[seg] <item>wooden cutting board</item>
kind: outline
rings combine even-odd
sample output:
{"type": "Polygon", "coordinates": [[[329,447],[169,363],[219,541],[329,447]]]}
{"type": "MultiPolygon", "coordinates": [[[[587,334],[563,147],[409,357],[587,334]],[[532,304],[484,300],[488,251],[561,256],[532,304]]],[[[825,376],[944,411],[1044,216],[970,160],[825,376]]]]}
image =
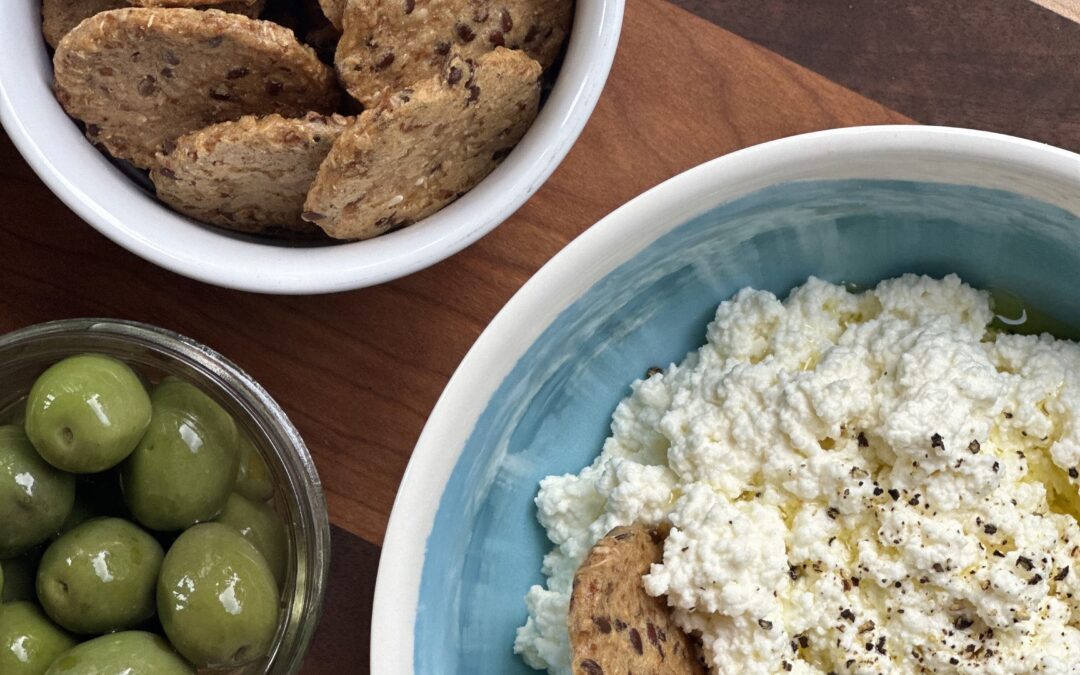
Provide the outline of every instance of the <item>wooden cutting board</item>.
{"type": "Polygon", "coordinates": [[[106,316],[141,320],[177,330],[223,351],[256,377],[285,407],[311,448],[326,487],[335,531],[328,604],[305,673],[366,673],[367,635],[378,554],[395,491],[425,419],[454,368],[494,314],[545,261],[606,213],[644,190],[700,162],[760,142],[809,131],[850,125],[923,122],[991,128],[1080,150],[1080,28],[1075,0],[1016,0],[814,0],[678,0],[628,0],[625,25],[613,71],[595,113],[575,147],[547,184],[505,224],[463,253],[432,268],[381,287],[323,297],[269,297],[217,289],[160,270],[113,245],[74,216],[38,181],[5,137],[0,137],[0,239],[2,243],[0,331],[47,320],[83,316],[106,316]]]}

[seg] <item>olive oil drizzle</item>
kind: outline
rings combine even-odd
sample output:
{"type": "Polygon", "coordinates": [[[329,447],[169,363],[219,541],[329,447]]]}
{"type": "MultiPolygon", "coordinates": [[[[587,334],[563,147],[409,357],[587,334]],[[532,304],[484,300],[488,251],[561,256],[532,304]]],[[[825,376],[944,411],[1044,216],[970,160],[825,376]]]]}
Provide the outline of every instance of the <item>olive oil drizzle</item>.
{"type": "Polygon", "coordinates": [[[990,324],[990,329],[999,332],[1029,335],[1049,334],[1055,338],[1073,341],[1080,341],[1080,326],[1063,321],[1047,312],[1043,311],[1014,292],[1003,289],[989,289],[991,297],[991,308],[994,313],[994,317],[990,324]]]}

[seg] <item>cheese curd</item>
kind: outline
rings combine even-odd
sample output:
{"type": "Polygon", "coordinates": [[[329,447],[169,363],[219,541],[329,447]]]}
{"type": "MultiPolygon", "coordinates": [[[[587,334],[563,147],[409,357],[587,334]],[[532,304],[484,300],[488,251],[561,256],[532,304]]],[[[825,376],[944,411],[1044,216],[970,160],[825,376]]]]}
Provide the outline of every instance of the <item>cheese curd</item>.
{"type": "Polygon", "coordinates": [[[677,365],[632,384],[632,394],[618,406],[600,456],[579,474],[544,478],[536,500],[539,518],[554,546],[542,563],[547,587],[534,586],[525,598],[530,618],[518,631],[514,649],[533,667],[571,673],[566,615],[574,572],[592,545],[615,525],[671,525],[662,560],[642,580],[648,594],[665,596],[682,628],[700,636],[707,662],[714,673],[1080,673],[1080,347],[1069,341],[994,332],[990,297],[949,276],[941,280],[907,275],[858,294],[812,277],[782,302],[770,293],[745,288],[718,308],[705,345],[677,365]]]}

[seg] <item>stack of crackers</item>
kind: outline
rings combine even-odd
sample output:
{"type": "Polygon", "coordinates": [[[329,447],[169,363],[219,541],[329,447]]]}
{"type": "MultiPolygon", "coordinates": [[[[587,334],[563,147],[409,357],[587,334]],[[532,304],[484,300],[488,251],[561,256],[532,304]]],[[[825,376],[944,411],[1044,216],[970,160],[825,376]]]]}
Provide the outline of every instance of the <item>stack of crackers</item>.
{"type": "Polygon", "coordinates": [[[148,171],[160,199],[182,213],[206,223],[250,233],[315,232],[339,239],[366,239],[411,224],[441,209],[482,181],[513,148],[534,120],[539,107],[541,75],[555,62],[569,33],[573,0],[317,0],[214,0],[43,0],[43,33],[54,49],[55,95],[68,113],[84,124],[87,138],[111,155],[148,171]],[[275,14],[279,22],[257,19],[264,12],[275,14]],[[321,60],[313,45],[333,61],[333,66],[321,60]]]}

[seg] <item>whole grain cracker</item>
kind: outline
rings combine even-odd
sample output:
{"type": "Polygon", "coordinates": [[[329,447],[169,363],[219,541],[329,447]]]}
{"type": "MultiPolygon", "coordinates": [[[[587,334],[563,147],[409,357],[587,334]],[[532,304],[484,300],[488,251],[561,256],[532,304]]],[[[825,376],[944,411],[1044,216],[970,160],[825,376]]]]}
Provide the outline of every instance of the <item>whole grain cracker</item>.
{"type": "Polygon", "coordinates": [[[277,114],[296,118],[310,111],[334,113],[340,99],[333,73],[309,47],[299,44],[292,32],[275,24],[217,10],[131,8],[106,11],[84,21],[62,39],[54,56],[56,96],[68,113],[86,124],[88,138],[115,156],[147,169],[165,142],[214,123],[237,119],[248,114],[277,114]]]}
{"type": "Polygon", "coordinates": [[[256,0],[129,0],[129,4],[133,6],[151,8],[215,8],[221,9],[220,5],[229,5],[250,7],[260,3],[256,0]]]}
{"type": "Polygon", "coordinates": [[[85,19],[101,12],[129,6],[127,0],[42,0],[42,32],[47,43],[55,49],[64,36],[85,19]]]}
{"type": "Polygon", "coordinates": [[[240,14],[252,18],[259,18],[268,0],[129,0],[130,6],[141,7],[215,9],[227,12],[240,14]]]}
{"type": "Polygon", "coordinates": [[[340,136],[321,167],[305,203],[304,219],[316,223],[334,238],[369,238],[409,224],[441,209],[487,176],[520,139],[534,119],[538,108],[540,66],[524,53],[500,48],[475,60],[453,57],[442,74],[400,92],[376,109],[365,111],[356,124],[340,136]]]}
{"type": "MultiPolygon", "coordinates": [[[[72,0],[42,0],[43,33],[47,43],[55,49],[64,35],[87,18],[101,12],[141,4],[139,0],[72,0]]],[[[189,2],[192,7],[204,8],[212,5],[221,10],[243,14],[252,17],[258,16],[267,0],[255,0],[251,2],[244,0],[177,0],[181,2],[189,2]]],[[[161,6],[181,6],[181,5],[163,5],[161,6]]]]}
{"type": "Polygon", "coordinates": [[[707,672],[700,658],[698,646],[678,627],[664,598],[655,598],[646,593],[641,578],[650,571],[651,564],[662,562],[663,548],[662,537],[657,533],[638,525],[613,529],[593,547],[575,574],[570,602],[568,623],[572,657],[572,672],[576,675],[593,675],[635,673],[654,673],[703,675],[707,672]]]}
{"type": "Polygon", "coordinates": [[[311,113],[302,118],[284,118],[278,115],[262,117],[246,116],[236,121],[220,123],[182,136],[157,156],[157,163],[150,173],[160,199],[178,211],[201,221],[244,232],[262,232],[275,227],[301,232],[320,232],[319,228],[300,219],[305,197],[321,163],[338,137],[351,121],[346,117],[311,113]]]}
{"type": "Polygon", "coordinates": [[[342,37],[337,49],[335,61],[340,77],[350,94],[369,107],[394,92],[439,73],[451,52],[474,59],[498,47],[524,50],[546,69],[556,58],[569,32],[573,7],[573,0],[350,0],[345,6],[342,37]]]}

